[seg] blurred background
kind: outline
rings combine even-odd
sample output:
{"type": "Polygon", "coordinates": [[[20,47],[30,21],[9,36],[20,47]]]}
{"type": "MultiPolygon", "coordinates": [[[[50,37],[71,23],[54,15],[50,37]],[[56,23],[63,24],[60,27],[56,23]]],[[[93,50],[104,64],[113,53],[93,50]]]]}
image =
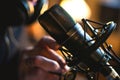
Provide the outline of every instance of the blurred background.
{"type": "MultiPolygon", "coordinates": [[[[80,23],[81,23],[81,19],[84,18],[99,22],[106,23],[110,21],[114,21],[117,25],[116,28],[107,40],[107,42],[113,46],[113,50],[115,51],[118,56],[120,56],[120,0],[46,0],[46,6],[43,8],[43,12],[51,7],[55,4],[59,4],[72,16],[74,20],[80,23]]],[[[40,24],[36,21],[36,22],[30,25],[28,26],[30,27],[24,27],[24,28],[19,36],[20,36],[19,39],[19,43],[22,43],[23,46],[27,46],[35,44],[35,43],[41,39],[44,35],[48,35],[46,31],[42,28],[40,24]]],[[[79,80],[86,80],[84,79],[80,79],[78,75],[79,80]]],[[[100,77],[102,77],[101,74],[100,77]]],[[[101,79],[104,80],[104,79],[105,78],[101,79]]]]}

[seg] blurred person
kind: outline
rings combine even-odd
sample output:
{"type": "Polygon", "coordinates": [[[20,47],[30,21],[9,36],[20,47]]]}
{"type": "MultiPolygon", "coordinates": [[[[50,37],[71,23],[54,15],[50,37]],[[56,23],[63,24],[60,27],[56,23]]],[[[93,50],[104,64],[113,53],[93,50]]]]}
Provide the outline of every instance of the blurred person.
{"type": "MultiPolygon", "coordinates": [[[[20,50],[13,51],[11,50],[15,47],[11,46],[11,45],[8,39],[7,34],[9,35],[9,33],[7,33],[7,31],[10,26],[15,27],[15,26],[19,27],[23,26],[27,26],[31,24],[36,21],[37,17],[38,15],[39,17],[39,11],[40,11],[43,4],[45,4],[41,2],[45,0],[7,0],[9,1],[3,0],[0,4],[0,11],[1,9],[0,18],[1,19],[0,26],[0,75],[0,79],[7,80],[7,79],[14,80],[59,80],[60,78],[61,77],[55,74],[52,74],[52,72],[63,73],[67,71],[66,64],[65,60],[59,55],[58,56],[57,51],[59,47],[59,45],[57,45],[56,41],[49,36],[46,36],[41,39],[37,44],[32,46],[33,47],[24,47],[24,49],[20,50]],[[27,8],[31,7],[33,8],[31,10],[31,8],[29,9],[27,8]],[[28,16],[32,16],[33,17],[28,17],[28,16]],[[36,9],[40,7],[40,9],[36,9]],[[33,13],[36,12],[36,14],[33,13]]],[[[21,30],[21,28],[18,29],[21,30]]]]}

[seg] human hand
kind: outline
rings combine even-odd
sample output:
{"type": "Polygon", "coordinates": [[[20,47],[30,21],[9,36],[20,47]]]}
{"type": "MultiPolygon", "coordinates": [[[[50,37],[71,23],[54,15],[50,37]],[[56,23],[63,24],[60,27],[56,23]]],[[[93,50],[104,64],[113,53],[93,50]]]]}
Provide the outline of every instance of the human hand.
{"type": "Polygon", "coordinates": [[[55,40],[48,36],[46,36],[42,38],[34,48],[33,47],[31,48],[27,48],[27,49],[23,51],[21,58],[20,69],[19,67],[20,75],[20,80],[47,80],[59,80],[61,76],[59,76],[55,74],[52,73],[58,73],[62,74],[66,72],[67,70],[68,72],[68,68],[65,61],[62,56],[60,56],[57,52],[57,51],[59,47],[59,46],[56,42],[55,40]]]}

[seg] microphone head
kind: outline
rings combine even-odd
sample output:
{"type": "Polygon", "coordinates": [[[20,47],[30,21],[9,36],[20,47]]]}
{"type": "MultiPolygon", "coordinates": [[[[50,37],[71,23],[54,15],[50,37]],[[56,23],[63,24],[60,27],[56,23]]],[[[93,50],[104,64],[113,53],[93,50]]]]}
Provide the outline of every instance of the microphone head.
{"type": "Polygon", "coordinates": [[[45,12],[44,13],[43,15],[39,16],[38,20],[45,30],[54,38],[55,38],[56,41],[60,44],[61,44],[69,37],[66,33],[76,24],[75,22],[67,12],[60,6],[56,4],[57,5],[52,6],[50,9],[45,12]]]}

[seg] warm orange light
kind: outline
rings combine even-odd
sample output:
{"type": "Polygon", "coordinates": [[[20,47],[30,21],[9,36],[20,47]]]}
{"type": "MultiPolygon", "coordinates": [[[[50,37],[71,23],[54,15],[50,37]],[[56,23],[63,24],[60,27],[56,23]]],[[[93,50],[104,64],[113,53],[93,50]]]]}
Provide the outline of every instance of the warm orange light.
{"type": "Polygon", "coordinates": [[[90,18],[91,12],[91,11],[89,7],[84,0],[62,0],[60,4],[73,18],[77,21],[79,21],[83,18],[90,18]]]}

